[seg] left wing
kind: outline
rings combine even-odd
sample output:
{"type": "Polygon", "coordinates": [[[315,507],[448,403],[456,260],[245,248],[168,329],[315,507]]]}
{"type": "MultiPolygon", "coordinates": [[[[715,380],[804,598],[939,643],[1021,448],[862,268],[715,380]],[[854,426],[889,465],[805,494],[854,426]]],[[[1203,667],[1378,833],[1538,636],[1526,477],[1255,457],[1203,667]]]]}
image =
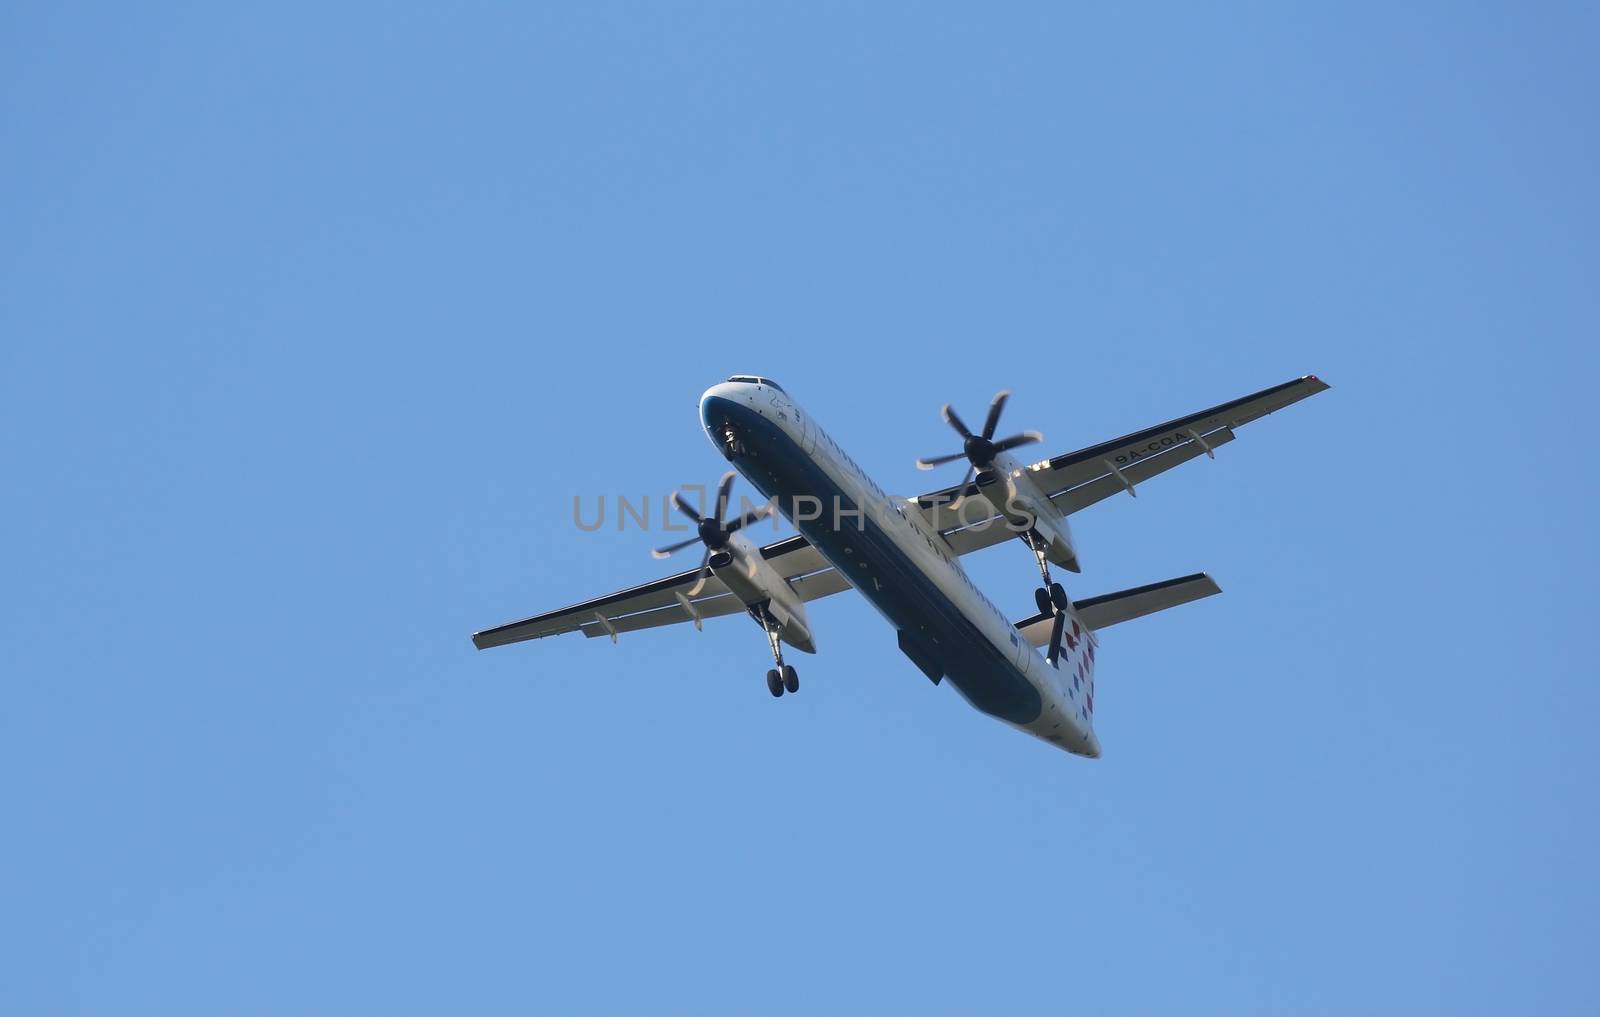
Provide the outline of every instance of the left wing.
{"type": "MultiPolygon", "coordinates": [[[[713,575],[693,598],[686,596],[699,574],[697,568],[563,608],[474,633],[473,644],[479,649],[577,631],[591,638],[652,627],[690,621],[745,612],[745,605],[713,575]]],[[[802,536],[795,535],[760,548],[763,557],[784,577],[803,600],[810,601],[848,588],[848,584],[802,536]]]]}
{"type": "MultiPolygon", "coordinates": [[[[1305,376],[1219,405],[1031,465],[1026,470],[1044,494],[1067,516],[1122,491],[1135,492],[1138,484],[1234,440],[1234,429],[1330,387],[1315,376],[1305,376]]],[[[975,483],[948,488],[919,497],[915,502],[933,527],[941,531],[960,555],[1001,542],[1016,535],[1004,524],[989,524],[998,517],[975,483]],[[976,497],[982,502],[979,508],[961,504],[976,497]]]]}

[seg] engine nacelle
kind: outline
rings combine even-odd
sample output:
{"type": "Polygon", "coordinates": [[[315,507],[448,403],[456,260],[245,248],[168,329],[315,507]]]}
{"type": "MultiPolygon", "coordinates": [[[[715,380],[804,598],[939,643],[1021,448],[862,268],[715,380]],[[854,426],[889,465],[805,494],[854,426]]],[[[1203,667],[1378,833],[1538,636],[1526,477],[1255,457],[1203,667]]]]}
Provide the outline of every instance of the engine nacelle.
{"type": "Polygon", "coordinates": [[[1036,514],[1033,529],[1035,540],[1043,543],[1047,560],[1075,573],[1081,571],[1077,559],[1068,524],[1052,504],[1046,500],[1049,514],[1042,512],[1036,514]]]}
{"type": "Polygon", "coordinates": [[[787,581],[762,557],[759,549],[740,533],[731,536],[726,547],[714,553],[709,566],[725,587],[750,609],[760,604],[777,624],[779,637],[786,643],[804,652],[816,653],[815,642],[809,626],[804,603],[787,581]]]}
{"type": "Polygon", "coordinates": [[[1028,470],[1008,456],[997,457],[994,471],[976,478],[984,497],[1005,517],[1009,526],[1019,533],[1031,532],[1035,540],[1042,544],[1048,560],[1073,572],[1080,571],[1069,524],[1058,508],[1035,484],[1028,470]]]}

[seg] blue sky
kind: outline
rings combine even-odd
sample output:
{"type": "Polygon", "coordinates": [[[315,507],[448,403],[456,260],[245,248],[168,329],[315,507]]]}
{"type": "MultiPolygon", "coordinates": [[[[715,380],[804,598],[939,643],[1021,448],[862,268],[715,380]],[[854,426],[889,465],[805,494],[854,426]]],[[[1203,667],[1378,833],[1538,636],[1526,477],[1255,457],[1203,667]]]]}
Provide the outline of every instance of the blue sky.
{"type": "MultiPolygon", "coordinates": [[[[1596,22],[1580,5],[1088,8],[947,6],[428,7],[274,5],[270,11],[17,4],[0,30],[0,395],[7,662],[0,715],[2,1009],[10,1013],[864,1012],[1580,1013],[1599,993],[1592,662],[1595,479],[1584,416],[1597,365],[1596,22]],[[1063,452],[1309,372],[1335,388],[1245,430],[1228,449],[1075,517],[1085,568],[1068,586],[1080,598],[1206,568],[1225,595],[1105,633],[1097,678],[1102,761],[1077,760],[982,716],[914,670],[875,611],[850,594],[814,605],[821,654],[801,660],[802,694],[772,701],[761,634],[738,619],[607,642],[568,637],[477,654],[470,631],[661,574],[646,533],[574,530],[573,495],[660,494],[725,468],[696,426],[698,393],[729,373],[776,376],[886,488],[909,493],[955,479],[916,473],[912,459],[951,447],[941,402],[975,415],[997,388],[1014,390],[1006,420],[1063,452]]],[[[1031,610],[1032,565],[1009,546],[968,560],[982,588],[1021,617],[1031,610]]]]}

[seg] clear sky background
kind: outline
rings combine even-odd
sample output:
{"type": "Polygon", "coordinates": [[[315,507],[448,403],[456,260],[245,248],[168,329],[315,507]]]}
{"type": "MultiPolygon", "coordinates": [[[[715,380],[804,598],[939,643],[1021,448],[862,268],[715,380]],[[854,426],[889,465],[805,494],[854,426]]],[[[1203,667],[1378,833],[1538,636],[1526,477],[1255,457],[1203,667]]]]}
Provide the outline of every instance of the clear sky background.
{"type": "MultiPolygon", "coordinates": [[[[452,7],[277,5],[257,11],[11,4],[0,30],[0,383],[5,661],[0,710],[0,1009],[9,1014],[558,1013],[1591,1013],[1600,994],[1595,733],[1593,388],[1597,310],[1596,20],[1582,5],[1371,5],[1118,8],[807,5],[452,7]],[[1068,583],[1079,598],[1206,568],[1225,595],[1106,632],[1097,673],[1102,761],[1076,759],[983,716],[914,670],[875,611],[852,594],[814,605],[821,654],[799,659],[801,694],[772,700],[763,637],[740,618],[601,642],[573,636],[476,653],[469,632],[666,573],[646,552],[660,534],[575,531],[573,495],[659,495],[725,469],[697,425],[699,392],[735,371],[777,377],[886,488],[910,494],[955,480],[914,471],[913,458],[954,448],[940,403],[976,417],[997,388],[1014,389],[1006,427],[1040,429],[1060,453],[1311,372],[1335,388],[1243,430],[1229,448],[1074,517],[1086,570],[1068,583]]],[[[1029,556],[1009,544],[968,559],[979,585],[1020,618],[1032,611],[1029,556]]]]}

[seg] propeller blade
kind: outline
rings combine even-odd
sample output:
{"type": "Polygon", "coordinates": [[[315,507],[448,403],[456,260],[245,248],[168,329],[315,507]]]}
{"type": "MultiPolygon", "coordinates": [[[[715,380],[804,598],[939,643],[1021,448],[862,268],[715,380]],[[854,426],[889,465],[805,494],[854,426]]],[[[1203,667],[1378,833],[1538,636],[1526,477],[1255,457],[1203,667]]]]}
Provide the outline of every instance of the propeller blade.
{"type": "Polygon", "coordinates": [[[669,558],[673,553],[691,545],[699,542],[700,538],[696,536],[674,544],[651,550],[651,556],[659,560],[669,558]]]}
{"type": "Polygon", "coordinates": [[[977,471],[975,466],[969,465],[968,469],[964,477],[962,484],[963,489],[972,486],[977,471]]]}
{"type": "Polygon", "coordinates": [[[943,407],[941,412],[945,420],[959,433],[966,439],[972,436],[971,432],[954,411],[950,404],[946,403],[943,407]]]}
{"type": "Polygon", "coordinates": [[[729,533],[737,531],[745,526],[759,521],[770,514],[772,507],[770,503],[766,503],[736,519],[724,527],[724,531],[729,533]]]}
{"type": "Polygon", "coordinates": [[[674,503],[679,511],[697,523],[699,523],[702,519],[700,512],[685,498],[681,492],[676,492],[673,496],[674,503]]]}
{"type": "Polygon", "coordinates": [[[727,512],[727,506],[731,487],[737,474],[732,469],[721,477],[718,488],[713,518],[719,522],[724,519],[727,512]]]}
{"type": "Polygon", "coordinates": [[[1001,452],[1026,445],[1040,442],[1044,438],[1040,432],[1030,431],[1015,435],[994,443],[994,447],[997,452],[1001,452]]]}
{"type": "Polygon", "coordinates": [[[1008,390],[1001,390],[994,398],[989,408],[982,433],[982,438],[991,439],[995,432],[1001,413],[1010,394],[1008,390]]]}
{"type": "Polygon", "coordinates": [[[916,467],[920,470],[931,470],[940,465],[966,458],[965,453],[961,452],[953,454],[916,460],[916,467]]]}
{"type": "Polygon", "coordinates": [[[699,594],[707,581],[713,573],[709,567],[709,562],[712,552],[711,548],[707,547],[701,562],[697,579],[685,595],[689,598],[693,598],[699,594]]]}

